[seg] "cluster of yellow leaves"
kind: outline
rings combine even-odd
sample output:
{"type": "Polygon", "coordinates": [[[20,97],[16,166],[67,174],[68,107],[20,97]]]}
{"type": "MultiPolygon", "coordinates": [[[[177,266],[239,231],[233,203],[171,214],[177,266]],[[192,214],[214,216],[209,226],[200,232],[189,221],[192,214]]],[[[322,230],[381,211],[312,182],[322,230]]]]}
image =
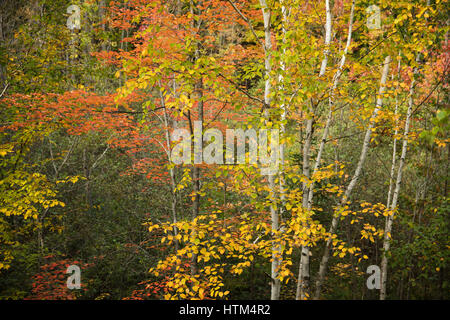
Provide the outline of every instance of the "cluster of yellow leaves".
{"type": "Polygon", "coordinates": [[[237,275],[242,273],[243,269],[249,266],[253,260],[252,250],[243,246],[250,231],[244,224],[237,227],[229,222],[224,225],[224,221],[218,218],[216,213],[221,213],[217,211],[209,215],[202,215],[191,221],[182,221],[175,223],[149,224],[149,231],[152,232],[157,229],[162,229],[164,235],[161,239],[162,244],[172,245],[176,240],[180,247],[176,253],[166,256],[163,260],[159,261],[156,267],[149,270],[153,275],[158,276],[169,271],[169,281],[167,285],[171,289],[171,293],[166,294],[165,299],[189,299],[224,298],[230,293],[223,288],[222,276],[226,270],[237,275]],[[230,267],[225,263],[221,263],[222,258],[236,258],[242,261],[230,267]],[[193,258],[198,268],[198,274],[190,275],[190,265],[193,258]],[[178,232],[177,236],[172,233],[175,227],[178,232]]]}
{"type": "MultiPolygon", "coordinates": [[[[384,234],[384,230],[382,229],[377,229],[373,226],[368,223],[366,223],[361,231],[361,239],[367,239],[371,241],[371,242],[375,242],[375,237],[377,237],[382,238],[384,234]]],[[[388,236],[390,237],[390,233],[388,236]]]]}
{"type": "MultiPolygon", "coordinates": [[[[332,241],[333,245],[333,256],[340,256],[338,257],[343,258],[348,254],[350,254],[356,256],[356,257],[361,256],[361,252],[361,248],[354,246],[350,247],[346,246],[346,242],[345,242],[334,237],[332,241]]],[[[365,255],[362,256],[365,260],[369,258],[365,255]]],[[[362,261],[360,257],[358,261],[362,261]]]]}
{"type": "Polygon", "coordinates": [[[56,193],[51,187],[50,184],[45,175],[37,173],[30,173],[23,171],[16,171],[8,175],[4,179],[0,180],[0,188],[1,192],[0,201],[2,205],[0,208],[0,213],[1,213],[7,216],[22,216],[26,219],[31,217],[37,219],[40,207],[45,209],[57,206],[64,206],[64,203],[55,199],[56,193]]]}
{"type": "MultiPolygon", "coordinates": [[[[55,188],[55,184],[48,180],[46,175],[31,171],[26,165],[19,161],[20,154],[16,154],[14,143],[6,144],[0,146],[1,167],[5,168],[0,183],[0,242],[1,246],[0,255],[0,269],[8,269],[13,258],[13,247],[19,244],[14,239],[13,234],[18,231],[12,229],[7,219],[2,217],[18,216],[23,218],[31,228],[42,228],[42,222],[38,220],[40,213],[54,207],[63,207],[66,205],[57,199],[57,192],[55,188]]],[[[76,176],[71,176],[55,182],[58,184],[71,182],[76,183],[80,177],[76,176]]],[[[18,138],[26,140],[28,136],[32,136],[33,132],[30,128],[29,130],[25,130],[24,135],[18,138]]],[[[61,227],[56,226],[46,225],[51,230],[61,232],[61,227]]]]}
{"type": "Polygon", "coordinates": [[[1,247],[0,252],[0,272],[3,268],[6,270],[10,268],[10,265],[14,258],[12,248],[18,243],[13,240],[13,234],[10,226],[0,215],[0,243],[1,247]]]}
{"type": "Polygon", "coordinates": [[[12,247],[17,244],[11,237],[13,231],[6,220],[2,219],[2,216],[20,216],[26,220],[31,218],[31,223],[39,226],[38,217],[43,210],[58,206],[65,207],[64,203],[56,199],[56,191],[52,188],[52,184],[48,181],[46,176],[38,173],[30,173],[18,170],[5,176],[0,182],[0,231],[1,235],[0,240],[2,247],[0,251],[0,270],[9,268],[11,261],[13,260],[12,247]]]}
{"type": "Polygon", "coordinates": [[[330,270],[341,278],[349,278],[352,273],[354,273],[359,276],[363,276],[366,274],[360,270],[356,265],[352,271],[352,265],[350,264],[342,263],[338,263],[335,265],[330,267],[330,270]]]}
{"type": "Polygon", "coordinates": [[[174,190],[174,192],[176,192],[188,187],[192,180],[190,172],[191,172],[189,168],[184,168],[182,177],[178,184],[176,186],[174,190]]]}

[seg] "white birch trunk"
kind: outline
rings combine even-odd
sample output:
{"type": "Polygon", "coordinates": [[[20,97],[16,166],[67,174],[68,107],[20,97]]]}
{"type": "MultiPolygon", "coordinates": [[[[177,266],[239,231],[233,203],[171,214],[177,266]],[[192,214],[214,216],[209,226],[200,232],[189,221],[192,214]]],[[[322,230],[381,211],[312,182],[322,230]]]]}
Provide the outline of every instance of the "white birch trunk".
{"type": "MultiPolygon", "coordinates": [[[[330,106],[329,111],[324,129],[319,147],[318,153],[316,157],[315,164],[313,170],[313,175],[316,173],[320,165],[321,160],[324,148],[328,135],[329,129],[331,122],[334,109],[334,93],[338,85],[346,59],[346,56],[352,40],[352,33],[354,16],[355,0],[353,0],[352,5],[349,21],[349,26],[348,31],[347,42],[337,70],[333,78],[333,83],[330,94],[329,105],[330,106]]],[[[311,209],[312,207],[313,194],[314,186],[314,182],[312,182],[309,189],[308,198],[308,208],[311,209]]]]}
{"type": "MultiPolygon", "coordinates": [[[[391,197],[393,185],[395,170],[396,163],[397,141],[398,130],[397,121],[396,122],[396,127],[394,133],[393,150],[391,167],[389,183],[389,188],[388,192],[386,208],[390,208],[391,197]]],[[[397,77],[399,81],[400,79],[400,73],[401,61],[399,58],[397,69],[397,77]]],[[[398,97],[396,93],[395,104],[395,109],[394,113],[396,117],[397,116],[398,108],[398,97]]],[[[398,86],[397,84],[396,90],[398,90],[398,86]]],[[[400,57],[400,51],[398,56],[400,57]]]]}
{"type": "MultiPolygon", "coordinates": [[[[306,120],[306,138],[303,149],[303,174],[305,181],[303,184],[303,193],[302,206],[303,210],[308,211],[311,209],[308,205],[309,201],[309,193],[310,189],[307,184],[310,178],[310,162],[311,142],[313,131],[313,118],[306,120]]],[[[302,245],[300,258],[298,279],[297,281],[296,300],[305,299],[308,297],[310,273],[309,272],[310,248],[306,245],[302,245]]],[[[325,47],[324,52],[324,57],[322,61],[319,76],[320,78],[325,74],[328,61],[329,48],[328,48],[331,42],[332,22],[332,15],[329,0],[325,0],[326,12],[325,35],[325,39],[324,43],[325,47]]],[[[311,117],[314,117],[314,107],[312,104],[311,109],[311,117]]],[[[324,130],[328,131],[328,127],[324,130]]]]}
{"type": "MultiPolygon", "coordinates": [[[[280,216],[282,219],[283,215],[285,206],[285,162],[285,152],[284,143],[280,143],[280,157],[281,169],[279,179],[279,185],[281,205],[280,210],[280,216]]],[[[281,139],[285,138],[285,133],[286,133],[284,121],[286,120],[286,105],[284,99],[281,107],[282,112],[281,117],[280,132],[281,130],[281,139]]],[[[284,78],[283,74],[286,70],[286,66],[284,60],[283,61],[285,53],[286,55],[286,51],[283,47],[283,56],[280,63],[281,74],[279,76],[279,81],[281,90],[284,90],[284,78]]],[[[283,45],[285,42],[285,38],[286,30],[285,25],[287,22],[287,16],[288,16],[286,8],[283,4],[281,9],[283,22],[282,30],[283,36],[283,45]]]]}
{"type": "MultiPolygon", "coordinates": [[[[392,201],[389,209],[393,211],[397,208],[397,203],[401,185],[402,176],[402,172],[406,157],[409,130],[410,126],[410,121],[412,113],[412,109],[414,105],[413,102],[415,80],[413,79],[410,86],[409,97],[409,102],[405,124],[402,149],[401,156],[399,161],[399,165],[397,171],[397,175],[395,187],[394,192],[392,196],[392,201]]],[[[394,215],[392,214],[387,217],[385,226],[383,248],[383,253],[381,267],[381,281],[380,300],[384,300],[386,296],[387,272],[387,268],[388,260],[387,253],[390,248],[390,234],[391,234],[394,215]]],[[[413,78],[417,71],[415,68],[413,78]]]]}
{"type": "MultiPolygon", "coordinates": [[[[341,200],[339,208],[340,207],[344,206],[347,202],[351,193],[357,182],[367,156],[372,130],[375,125],[375,120],[383,102],[383,94],[385,90],[385,86],[389,70],[389,67],[391,60],[390,56],[386,56],[384,63],[381,78],[379,92],[375,108],[370,118],[368,127],[366,131],[360,156],[355,172],[341,200]]],[[[321,293],[321,289],[324,279],[327,267],[332,242],[331,235],[334,234],[337,228],[340,216],[339,214],[335,214],[333,217],[331,226],[329,230],[330,237],[328,238],[320,265],[318,275],[316,282],[316,290],[314,298],[319,299],[321,293]]]]}
{"type": "MultiPolygon", "coordinates": [[[[303,193],[302,206],[303,210],[307,210],[308,198],[308,182],[310,178],[310,160],[311,142],[313,131],[313,118],[306,120],[306,134],[305,141],[303,147],[303,175],[305,180],[302,187],[303,193]]],[[[307,292],[309,288],[309,262],[310,250],[307,245],[302,245],[301,250],[298,279],[297,283],[296,300],[307,298],[307,292]]]]}
{"type": "MultiPolygon", "coordinates": [[[[265,83],[264,97],[265,111],[270,106],[271,100],[270,96],[272,88],[271,87],[271,51],[272,47],[270,30],[271,26],[271,12],[267,5],[266,0],[260,0],[264,23],[265,39],[264,43],[265,59],[265,74],[266,78],[265,83]]],[[[271,300],[279,300],[281,284],[278,277],[280,262],[280,246],[274,242],[272,246],[271,280],[271,300]]],[[[270,207],[271,217],[271,226],[273,231],[278,231],[279,227],[279,217],[275,202],[275,174],[271,174],[268,178],[272,204],[270,207]]]]}
{"type": "Polygon", "coordinates": [[[324,41],[325,48],[324,53],[324,57],[321,64],[320,72],[319,76],[321,76],[325,74],[328,60],[328,56],[329,52],[328,46],[330,45],[331,41],[332,18],[331,8],[330,6],[330,2],[329,0],[325,0],[326,8],[326,14],[325,35],[325,43],[324,41]]]}

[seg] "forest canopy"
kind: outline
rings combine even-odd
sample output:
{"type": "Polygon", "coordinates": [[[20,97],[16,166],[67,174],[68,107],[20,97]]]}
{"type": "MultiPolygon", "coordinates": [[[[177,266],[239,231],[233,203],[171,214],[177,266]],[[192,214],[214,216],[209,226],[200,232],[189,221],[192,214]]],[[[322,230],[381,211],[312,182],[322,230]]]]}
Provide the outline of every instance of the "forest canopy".
{"type": "Polygon", "coordinates": [[[0,0],[0,299],[67,300],[271,299],[276,300],[347,299],[449,299],[450,199],[448,194],[450,153],[448,76],[449,58],[449,0],[61,0],[0,0]]]}

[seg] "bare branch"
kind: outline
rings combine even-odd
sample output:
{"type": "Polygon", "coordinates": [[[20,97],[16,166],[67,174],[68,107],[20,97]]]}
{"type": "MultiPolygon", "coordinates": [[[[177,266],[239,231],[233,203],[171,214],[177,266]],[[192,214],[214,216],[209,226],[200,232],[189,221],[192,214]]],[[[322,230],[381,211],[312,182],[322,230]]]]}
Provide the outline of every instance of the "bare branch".
{"type": "Polygon", "coordinates": [[[233,7],[234,9],[248,25],[252,33],[257,41],[262,47],[265,52],[265,46],[259,38],[256,33],[252,25],[250,20],[245,16],[242,13],[231,0],[227,0],[233,7]]]}
{"type": "Polygon", "coordinates": [[[0,98],[3,96],[7,89],[9,85],[9,83],[6,83],[6,84],[0,95],[0,98]]]}

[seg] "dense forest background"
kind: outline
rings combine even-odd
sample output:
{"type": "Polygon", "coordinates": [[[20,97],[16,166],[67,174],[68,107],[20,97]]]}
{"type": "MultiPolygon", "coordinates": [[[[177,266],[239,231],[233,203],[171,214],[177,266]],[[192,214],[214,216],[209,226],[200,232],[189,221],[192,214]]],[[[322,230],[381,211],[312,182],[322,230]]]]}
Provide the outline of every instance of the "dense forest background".
{"type": "MultiPolygon", "coordinates": [[[[0,299],[449,299],[449,249],[450,199],[448,193],[450,152],[449,137],[448,51],[449,6],[447,0],[111,0],[0,0],[0,299]],[[276,129],[279,133],[279,161],[273,174],[261,175],[261,164],[175,164],[171,159],[174,129],[186,129],[191,136],[198,129],[206,147],[211,140],[204,132],[212,127],[225,134],[225,129],[276,129]],[[70,264],[81,267],[81,289],[68,290],[66,269],[70,264]],[[379,266],[379,280],[368,286],[368,266],[379,266]],[[200,130],[193,124],[201,120],[200,130]]],[[[215,156],[225,157],[225,151],[216,149],[215,156]]]]}

